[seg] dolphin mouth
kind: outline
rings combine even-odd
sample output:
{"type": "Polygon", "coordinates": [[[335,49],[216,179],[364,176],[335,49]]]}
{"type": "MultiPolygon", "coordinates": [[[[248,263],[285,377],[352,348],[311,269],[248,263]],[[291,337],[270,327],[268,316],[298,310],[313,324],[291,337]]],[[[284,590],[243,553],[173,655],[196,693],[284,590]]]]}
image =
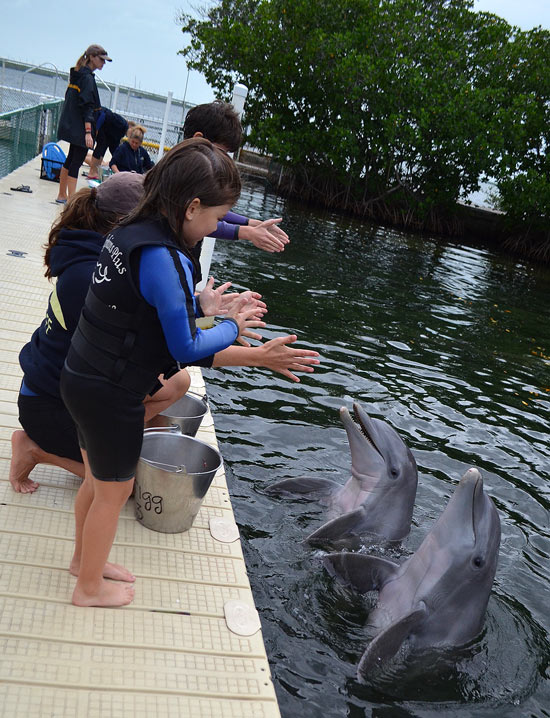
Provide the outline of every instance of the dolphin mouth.
{"type": "Polygon", "coordinates": [[[450,503],[456,501],[456,508],[458,511],[457,518],[462,515],[463,526],[467,525],[471,531],[472,538],[474,545],[477,541],[478,537],[477,532],[482,522],[486,509],[486,497],[484,491],[484,484],[483,479],[479,471],[474,467],[470,467],[462,477],[455,492],[450,503]]]}
{"type": "Polygon", "coordinates": [[[386,463],[376,423],[370,417],[358,404],[354,403],[352,413],[345,407],[340,408],[340,416],[345,428],[351,452],[352,476],[359,481],[366,491],[366,486],[371,487],[367,490],[374,490],[380,478],[384,475],[386,463]]]}
{"type": "Polygon", "coordinates": [[[483,510],[485,496],[483,488],[484,488],[483,479],[479,473],[475,480],[473,488],[472,499],[472,528],[475,542],[477,541],[476,528],[479,519],[479,515],[483,510]]]}
{"type": "Polygon", "coordinates": [[[381,452],[377,446],[370,430],[371,427],[366,425],[365,416],[370,421],[369,417],[361,408],[359,404],[355,403],[353,405],[353,411],[352,418],[364,437],[376,452],[382,456],[381,452]]]}

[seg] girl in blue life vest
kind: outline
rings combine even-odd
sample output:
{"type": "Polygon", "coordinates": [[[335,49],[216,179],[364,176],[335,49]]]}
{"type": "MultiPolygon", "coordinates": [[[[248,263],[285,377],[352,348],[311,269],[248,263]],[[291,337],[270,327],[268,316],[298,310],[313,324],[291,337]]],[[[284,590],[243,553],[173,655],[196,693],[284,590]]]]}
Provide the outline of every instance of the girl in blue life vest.
{"type": "Polygon", "coordinates": [[[131,493],[142,443],[144,414],[143,398],[154,389],[159,373],[167,377],[178,369],[178,363],[196,364],[230,345],[250,328],[265,326],[261,319],[264,309],[251,295],[239,295],[221,310],[221,295],[213,291],[194,297],[196,263],[190,251],[203,236],[211,233],[240,195],[240,178],[233,160],[205,139],[187,140],[170,150],[144,178],[144,199],[122,224],[108,234],[96,266],[77,329],[74,334],[60,382],[61,395],[76,424],[85,468],[85,478],[75,500],[76,539],[70,571],[78,577],[71,601],[77,606],[123,606],[134,600],[133,575],[126,568],[107,562],[117,527],[119,512],[131,493]],[[196,316],[223,314],[223,320],[215,327],[204,332],[195,326],[196,316]],[[123,583],[108,582],[107,577],[123,583]]]}

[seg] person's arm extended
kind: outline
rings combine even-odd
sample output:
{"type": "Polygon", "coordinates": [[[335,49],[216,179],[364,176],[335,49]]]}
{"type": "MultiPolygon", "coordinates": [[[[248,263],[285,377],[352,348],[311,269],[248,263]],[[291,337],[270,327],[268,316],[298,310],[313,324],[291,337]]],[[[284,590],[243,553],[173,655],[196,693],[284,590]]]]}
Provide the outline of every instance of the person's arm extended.
{"type": "Polygon", "coordinates": [[[278,218],[261,221],[229,211],[218,224],[216,231],[209,235],[214,238],[235,240],[244,239],[250,241],[257,247],[271,253],[283,251],[286,244],[290,241],[288,236],[278,225],[283,219],[278,218]]]}
{"type": "MultiPolygon", "coordinates": [[[[143,248],[140,261],[139,284],[141,292],[146,301],[156,308],[170,352],[177,361],[188,364],[217,352],[233,343],[239,334],[235,321],[222,321],[215,327],[204,332],[195,326],[195,300],[193,296],[193,286],[191,264],[184,259],[181,263],[184,280],[180,279],[180,275],[167,248],[155,246],[148,246],[143,248]]],[[[177,261],[183,256],[178,253],[177,261]]]]}
{"type": "Polygon", "coordinates": [[[212,367],[237,366],[264,367],[277,372],[296,382],[301,380],[292,372],[305,372],[310,373],[314,371],[314,366],[319,364],[319,353],[312,350],[298,349],[287,345],[294,343],[297,339],[296,335],[287,335],[270,340],[259,346],[251,347],[231,346],[215,354],[212,367]]]}
{"type": "Polygon", "coordinates": [[[290,241],[287,234],[277,225],[282,221],[282,217],[263,221],[253,219],[249,219],[248,224],[238,227],[238,239],[244,239],[252,242],[255,246],[268,252],[279,252],[284,250],[286,244],[290,241]]]}
{"type": "Polygon", "coordinates": [[[226,222],[235,225],[249,225],[249,218],[243,215],[241,215],[230,210],[222,219],[226,222]]]}

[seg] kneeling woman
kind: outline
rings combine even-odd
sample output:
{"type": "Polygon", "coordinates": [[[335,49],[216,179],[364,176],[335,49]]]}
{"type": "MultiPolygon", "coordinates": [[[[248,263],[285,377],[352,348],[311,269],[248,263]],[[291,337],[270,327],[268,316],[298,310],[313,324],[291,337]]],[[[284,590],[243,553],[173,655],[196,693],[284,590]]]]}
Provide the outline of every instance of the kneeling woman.
{"type": "MultiPolygon", "coordinates": [[[[122,606],[133,601],[133,574],[119,566],[114,570],[107,560],[114,539],[120,511],[131,492],[143,437],[144,397],[152,391],[159,375],[177,371],[177,363],[196,363],[227,347],[250,328],[264,326],[257,300],[238,295],[218,325],[204,332],[195,326],[195,316],[201,314],[193,293],[196,264],[189,250],[204,236],[212,232],[240,195],[240,177],[233,161],[205,139],[191,139],[174,148],[145,176],[143,200],[122,225],[107,235],[61,378],[61,395],[76,424],[85,467],[85,478],[75,501],[76,540],[71,569],[78,577],[72,600],[76,606],[122,606]],[[110,583],[104,578],[115,577],[127,583],[110,583]]],[[[201,307],[207,314],[218,314],[220,307],[201,307]]]]}
{"type": "Polygon", "coordinates": [[[144,136],[146,129],[139,125],[137,125],[128,130],[126,142],[122,142],[116,149],[109,164],[110,168],[116,173],[121,172],[136,172],[139,174],[143,174],[152,168],[153,164],[148,153],[142,146],[144,136]]]}

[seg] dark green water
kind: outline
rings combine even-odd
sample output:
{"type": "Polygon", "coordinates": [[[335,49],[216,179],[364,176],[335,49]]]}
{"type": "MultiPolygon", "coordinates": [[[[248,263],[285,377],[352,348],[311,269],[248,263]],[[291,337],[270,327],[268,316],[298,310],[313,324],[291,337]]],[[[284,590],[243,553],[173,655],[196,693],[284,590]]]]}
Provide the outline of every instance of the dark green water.
{"type": "Polygon", "coordinates": [[[259,217],[282,216],[292,242],[282,255],[268,255],[245,243],[217,242],[213,276],[262,293],[269,307],[267,338],[291,331],[298,334],[301,345],[319,350],[323,365],[297,385],[265,370],[241,369],[209,370],[205,376],[255,599],[261,617],[267,652],[283,717],[370,716],[392,718],[440,715],[462,717],[550,716],[550,446],[550,335],[549,312],[550,272],[480,249],[413,236],[332,215],[322,215],[276,198],[259,185],[247,185],[238,206],[244,213],[259,217]],[[355,682],[355,669],[367,641],[364,628],[369,608],[364,599],[333,583],[320,565],[321,552],[303,545],[301,541],[325,519],[318,503],[269,496],[264,488],[277,479],[311,473],[344,482],[350,475],[349,450],[337,409],[359,400],[371,415],[391,423],[413,451],[420,473],[411,533],[395,556],[410,556],[443,509],[457,481],[471,464],[479,468],[501,517],[502,537],[499,562],[483,633],[469,651],[450,660],[428,658],[399,667],[366,687],[355,682]]]}

